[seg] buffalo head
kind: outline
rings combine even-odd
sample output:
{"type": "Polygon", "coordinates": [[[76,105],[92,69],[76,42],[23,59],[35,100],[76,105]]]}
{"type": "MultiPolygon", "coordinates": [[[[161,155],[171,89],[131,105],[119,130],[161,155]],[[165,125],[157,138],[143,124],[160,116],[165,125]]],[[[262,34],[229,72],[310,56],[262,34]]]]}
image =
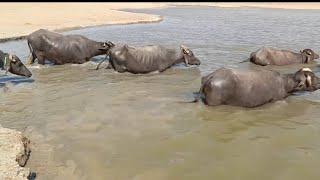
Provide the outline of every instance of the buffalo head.
{"type": "Polygon", "coordinates": [[[306,62],[307,63],[308,63],[313,60],[316,59],[320,58],[318,57],[320,56],[313,51],[314,50],[308,49],[303,49],[305,50],[300,50],[300,52],[301,54],[306,56],[307,57],[306,62]]]}
{"type": "Polygon", "coordinates": [[[183,45],[180,46],[181,52],[183,54],[183,58],[186,65],[186,66],[191,65],[200,65],[201,62],[200,61],[197,57],[195,57],[193,53],[190,49],[183,45]]]}
{"type": "Polygon", "coordinates": [[[307,68],[302,68],[294,74],[294,80],[297,84],[297,85],[294,89],[294,91],[314,91],[320,88],[320,78],[319,78],[313,73],[311,69],[307,68]]]}
{"type": "Polygon", "coordinates": [[[115,46],[111,41],[108,41],[100,43],[100,45],[99,50],[105,52],[105,53],[109,51],[111,48],[115,46]]]}
{"type": "Polygon", "coordinates": [[[2,58],[3,64],[5,69],[11,73],[14,74],[22,76],[31,77],[32,75],[32,74],[21,61],[16,55],[11,54],[7,54],[4,58],[3,60],[2,58]]]}

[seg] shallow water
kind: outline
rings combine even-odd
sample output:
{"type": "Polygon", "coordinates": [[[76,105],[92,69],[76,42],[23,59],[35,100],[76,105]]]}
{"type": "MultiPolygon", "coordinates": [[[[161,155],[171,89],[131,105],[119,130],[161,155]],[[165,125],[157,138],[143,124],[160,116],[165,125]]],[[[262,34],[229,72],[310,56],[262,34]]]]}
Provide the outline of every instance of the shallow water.
{"type": "MultiPolygon", "coordinates": [[[[12,75],[0,77],[0,85],[5,83],[6,90],[0,93],[0,123],[5,127],[23,130],[33,143],[33,152],[27,166],[37,173],[39,179],[232,179],[317,179],[320,175],[318,168],[320,164],[320,133],[319,109],[320,91],[309,93],[299,93],[284,100],[251,109],[230,106],[208,107],[200,103],[190,104],[182,102],[192,100],[192,93],[198,90],[201,77],[223,66],[241,68],[259,68],[247,63],[237,64],[262,46],[270,46],[297,51],[306,48],[313,48],[317,53],[320,43],[318,35],[320,11],[314,10],[290,10],[247,8],[227,8],[182,7],[154,10],[134,11],[164,15],[165,21],[154,24],[116,25],[70,31],[63,34],[79,33],[96,40],[110,40],[116,43],[128,43],[132,45],[161,44],[169,46],[177,46],[182,43],[188,45],[202,62],[200,67],[185,68],[183,64],[161,73],[153,73],[145,75],[123,74],[103,69],[96,71],[91,70],[97,63],[91,62],[81,65],[44,66],[36,65],[29,67],[34,75],[30,81],[12,75]]],[[[22,59],[27,59],[28,53],[26,41],[14,41],[0,44],[0,50],[14,52],[22,59]]],[[[302,65],[294,65],[285,67],[269,67],[284,73],[297,71],[302,65]]],[[[318,63],[307,65],[319,75],[318,63]]]]}

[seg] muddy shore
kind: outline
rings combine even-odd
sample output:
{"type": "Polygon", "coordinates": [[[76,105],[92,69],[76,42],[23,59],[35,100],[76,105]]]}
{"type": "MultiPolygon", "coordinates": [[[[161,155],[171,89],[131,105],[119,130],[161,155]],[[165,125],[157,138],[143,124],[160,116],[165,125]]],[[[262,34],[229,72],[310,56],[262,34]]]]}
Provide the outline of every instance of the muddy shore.
{"type": "Polygon", "coordinates": [[[4,128],[0,124],[0,143],[1,141],[0,148],[0,179],[13,180],[20,180],[30,179],[33,173],[31,172],[29,168],[24,167],[28,160],[31,152],[30,145],[30,140],[24,136],[23,136],[21,132],[12,129],[4,128]]]}

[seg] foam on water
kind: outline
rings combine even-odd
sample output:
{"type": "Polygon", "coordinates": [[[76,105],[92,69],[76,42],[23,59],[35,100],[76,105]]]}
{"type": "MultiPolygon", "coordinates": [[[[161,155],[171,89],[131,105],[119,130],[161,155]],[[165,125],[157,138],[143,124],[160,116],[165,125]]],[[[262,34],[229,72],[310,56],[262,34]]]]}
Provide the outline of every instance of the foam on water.
{"type": "Polygon", "coordinates": [[[36,64],[32,65],[27,65],[25,66],[29,69],[41,69],[50,68],[55,65],[51,64],[47,64],[43,65],[39,64],[36,64]]]}

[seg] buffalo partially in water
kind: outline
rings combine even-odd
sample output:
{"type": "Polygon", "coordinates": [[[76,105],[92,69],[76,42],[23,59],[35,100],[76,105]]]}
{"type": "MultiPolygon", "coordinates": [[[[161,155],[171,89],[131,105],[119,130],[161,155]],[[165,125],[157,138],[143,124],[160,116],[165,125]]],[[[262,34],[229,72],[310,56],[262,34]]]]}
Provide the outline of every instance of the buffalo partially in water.
{"type": "Polygon", "coordinates": [[[196,102],[199,98],[203,99],[204,103],[211,106],[222,105],[222,104],[246,107],[254,107],[286,98],[288,96],[294,92],[299,91],[314,91],[320,88],[320,79],[308,68],[303,68],[292,74],[281,75],[280,73],[274,71],[261,69],[262,70],[240,70],[225,68],[221,68],[202,78],[202,79],[199,97],[195,100],[196,102]]]}
{"type": "MultiPolygon", "coordinates": [[[[116,46],[112,48],[109,52],[109,63],[108,68],[112,68],[118,72],[123,73],[121,72],[140,73],[147,73],[151,72],[156,71],[162,72],[174,65],[180,63],[185,63],[186,66],[191,65],[200,65],[200,61],[193,53],[190,49],[183,45],[181,45],[179,50],[173,49],[168,48],[160,45],[151,45],[140,47],[133,47],[126,45],[121,46],[116,46]]],[[[98,68],[103,61],[96,67],[98,68]]]]}
{"type": "Polygon", "coordinates": [[[4,52],[0,50],[0,69],[7,71],[5,72],[10,72],[10,73],[18,75],[27,77],[31,77],[32,75],[32,74],[16,55],[8,53],[4,53],[4,52]]]}
{"type": "Polygon", "coordinates": [[[81,35],[63,35],[43,29],[41,29],[32,33],[27,37],[27,41],[30,51],[30,56],[29,63],[32,64],[37,59],[39,64],[44,64],[46,59],[50,61],[54,64],[59,65],[67,63],[81,64],[89,61],[92,57],[100,55],[106,54],[110,48],[115,45],[110,41],[104,42],[98,42],[87,38],[81,35]]]}
{"type": "Polygon", "coordinates": [[[270,47],[264,47],[250,54],[250,61],[255,64],[264,66],[267,65],[275,65],[282,66],[280,65],[299,64],[309,63],[314,60],[319,58],[319,55],[314,52],[313,50],[309,49],[305,49],[300,51],[300,53],[296,53],[288,50],[281,50],[270,47]]]}

